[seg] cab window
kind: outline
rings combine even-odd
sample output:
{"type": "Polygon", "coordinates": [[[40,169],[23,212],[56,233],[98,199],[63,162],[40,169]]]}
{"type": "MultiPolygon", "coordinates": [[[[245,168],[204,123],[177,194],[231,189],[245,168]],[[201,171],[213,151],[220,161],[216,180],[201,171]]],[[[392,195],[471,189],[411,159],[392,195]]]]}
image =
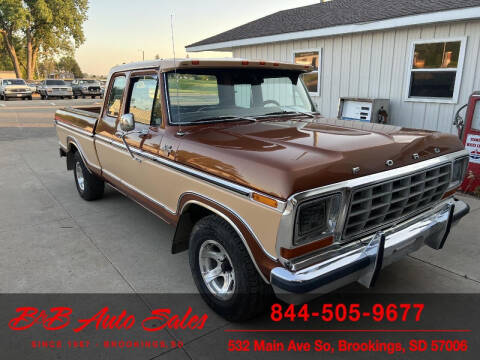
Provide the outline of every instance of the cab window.
{"type": "Polygon", "coordinates": [[[126,77],[122,75],[123,76],[118,76],[114,78],[114,80],[109,96],[107,106],[107,115],[115,117],[119,115],[120,111],[122,98],[124,89],[126,85],[126,77]]]}
{"type": "Polygon", "coordinates": [[[160,93],[158,86],[158,80],[157,75],[144,75],[140,76],[134,76],[130,78],[130,84],[129,97],[125,113],[132,113],[136,122],[148,125],[157,125],[161,123],[161,105],[160,96],[156,93],[160,93]]]}

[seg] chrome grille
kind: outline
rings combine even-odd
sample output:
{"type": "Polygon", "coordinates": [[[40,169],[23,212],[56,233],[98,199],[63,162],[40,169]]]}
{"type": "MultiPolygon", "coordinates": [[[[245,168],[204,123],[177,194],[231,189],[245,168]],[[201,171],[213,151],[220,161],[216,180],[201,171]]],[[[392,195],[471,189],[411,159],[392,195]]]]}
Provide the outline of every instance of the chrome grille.
{"type": "Polygon", "coordinates": [[[394,179],[384,182],[370,185],[353,190],[347,218],[344,230],[344,235],[345,239],[349,239],[357,235],[389,223],[393,221],[413,213],[441,199],[448,187],[450,180],[451,164],[446,164],[441,166],[424,170],[404,177],[394,179]]]}

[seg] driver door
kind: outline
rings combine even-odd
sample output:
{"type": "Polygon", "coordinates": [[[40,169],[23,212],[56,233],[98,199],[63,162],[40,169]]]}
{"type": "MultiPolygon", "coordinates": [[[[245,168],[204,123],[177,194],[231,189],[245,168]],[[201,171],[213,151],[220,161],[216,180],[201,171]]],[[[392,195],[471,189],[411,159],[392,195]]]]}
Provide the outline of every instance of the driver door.
{"type": "Polygon", "coordinates": [[[104,177],[118,187],[130,193],[131,196],[138,199],[146,197],[155,202],[161,201],[161,187],[155,174],[156,164],[148,159],[149,155],[158,157],[160,144],[163,136],[162,121],[161,94],[157,72],[152,70],[141,72],[133,72],[129,74],[120,74],[111,81],[112,85],[106,100],[106,109],[101,122],[97,129],[98,136],[96,143],[98,155],[104,177]],[[122,133],[119,120],[123,114],[132,114],[135,121],[135,129],[125,135],[126,142],[134,154],[134,159],[125,147],[121,137],[122,133]]]}

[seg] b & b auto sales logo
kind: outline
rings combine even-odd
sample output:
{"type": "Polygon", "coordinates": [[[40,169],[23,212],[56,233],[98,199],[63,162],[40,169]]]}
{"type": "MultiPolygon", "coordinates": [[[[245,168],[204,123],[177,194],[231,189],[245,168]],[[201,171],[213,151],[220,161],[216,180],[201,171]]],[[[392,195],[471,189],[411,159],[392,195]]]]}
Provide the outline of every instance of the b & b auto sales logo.
{"type": "MultiPolygon", "coordinates": [[[[97,330],[102,329],[123,329],[127,330],[133,327],[138,321],[134,315],[129,315],[125,309],[118,315],[109,314],[109,308],[105,307],[89,318],[81,319],[77,319],[76,324],[72,322],[73,309],[69,307],[55,307],[51,308],[49,313],[34,307],[20,307],[15,310],[20,314],[9,321],[9,325],[10,329],[17,331],[27,330],[36,324],[42,324],[45,330],[54,331],[64,329],[71,325],[74,332],[78,333],[91,326],[97,330]]],[[[190,306],[183,315],[173,314],[170,309],[155,309],[151,311],[151,316],[146,317],[139,322],[144,331],[151,332],[159,331],[166,328],[173,329],[195,329],[202,330],[208,318],[207,313],[200,316],[193,314],[190,306]]]]}

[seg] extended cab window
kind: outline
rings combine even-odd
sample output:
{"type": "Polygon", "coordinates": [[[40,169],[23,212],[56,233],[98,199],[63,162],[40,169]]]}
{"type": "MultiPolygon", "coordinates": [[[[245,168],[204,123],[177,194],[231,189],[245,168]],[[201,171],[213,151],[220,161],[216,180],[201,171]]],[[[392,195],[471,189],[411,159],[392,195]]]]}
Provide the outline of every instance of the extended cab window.
{"type": "Polygon", "coordinates": [[[135,121],[141,123],[149,125],[152,124],[158,124],[161,119],[161,112],[159,113],[158,105],[154,107],[155,102],[158,104],[161,100],[156,101],[157,97],[158,80],[156,75],[147,75],[143,76],[135,76],[130,79],[130,91],[129,100],[127,104],[127,108],[125,112],[133,114],[135,121]]]}
{"type": "Polygon", "coordinates": [[[114,78],[113,85],[110,92],[107,105],[107,115],[112,116],[118,116],[120,111],[121,103],[124,89],[126,84],[126,80],[125,76],[118,76],[114,78]]]}

